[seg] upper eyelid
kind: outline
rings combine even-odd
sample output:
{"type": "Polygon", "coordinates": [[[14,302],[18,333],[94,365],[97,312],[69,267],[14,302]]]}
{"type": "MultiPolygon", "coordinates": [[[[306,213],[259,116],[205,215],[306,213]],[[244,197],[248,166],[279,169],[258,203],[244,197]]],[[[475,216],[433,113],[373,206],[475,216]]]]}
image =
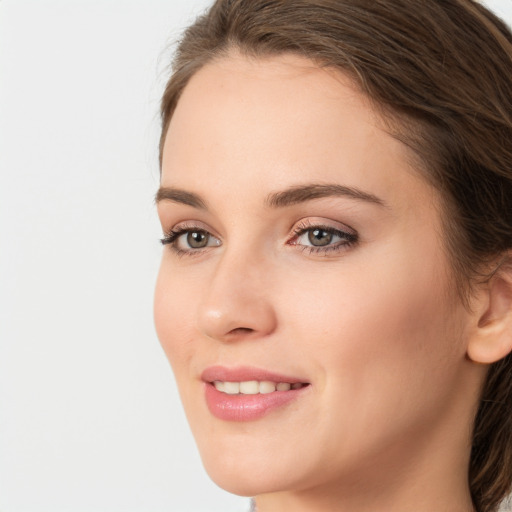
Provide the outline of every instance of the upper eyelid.
{"type": "MultiPolygon", "coordinates": [[[[306,232],[311,229],[322,228],[331,231],[349,234],[358,237],[359,235],[355,229],[344,223],[336,220],[322,217],[308,217],[296,220],[288,230],[286,237],[289,240],[297,237],[299,233],[306,232]]],[[[189,219],[173,223],[170,229],[163,228],[164,236],[170,236],[179,232],[185,232],[195,230],[205,231],[215,238],[222,241],[223,237],[218,232],[205,222],[195,219],[193,220],[189,219]]]]}
{"type": "Polygon", "coordinates": [[[354,235],[359,235],[355,229],[344,223],[330,219],[322,218],[306,218],[295,222],[291,230],[292,232],[297,233],[301,228],[305,231],[318,227],[327,229],[346,233],[354,235]]]}
{"type": "MultiPolygon", "coordinates": [[[[334,228],[327,226],[319,226],[313,226],[303,229],[298,229],[295,234],[292,238],[288,243],[291,245],[299,245],[304,246],[304,244],[295,243],[296,241],[310,231],[316,229],[326,230],[325,231],[340,238],[341,239],[333,244],[322,246],[315,246],[320,252],[322,249],[326,250],[329,248],[333,248],[338,245],[340,246],[358,241],[359,236],[356,232],[334,228]]],[[[306,247],[310,247],[308,244],[306,247]]]]}
{"type": "Polygon", "coordinates": [[[347,230],[336,228],[330,226],[324,225],[314,225],[309,227],[301,228],[296,229],[295,233],[293,238],[296,238],[305,234],[310,231],[318,229],[323,230],[329,233],[343,235],[353,236],[357,236],[357,234],[351,230],[347,230]]]}
{"type": "Polygon", "coordinates": [[[195,230],[208,232],[211,235],[217,238],[221,238],[219,234],[215,230],[205,223],[201,221],[195,220],[187,220],[173,224],[171,228],[165,232],[169,233],[174,232],[183,231],[183,232],[195,230]]]}

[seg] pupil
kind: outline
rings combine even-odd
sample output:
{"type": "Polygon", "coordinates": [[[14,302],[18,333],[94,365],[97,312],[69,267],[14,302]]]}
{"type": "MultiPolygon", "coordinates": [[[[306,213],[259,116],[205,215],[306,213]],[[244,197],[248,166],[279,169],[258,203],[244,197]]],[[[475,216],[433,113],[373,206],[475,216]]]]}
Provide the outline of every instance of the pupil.
{"type": "Polygon", "coordinates": [[[322,229],[315,229],[309,232],[308,238],[312,245],[317,246],[324,246],[329,244],[332,240],[332,234],[322,229]]]}
{"type": "Polygon", "coordinates": [[[202,248],[206,246],[208,242],[208,235],[204,232],[197,231],[199,232],[192,232],[188,233],[187,237],[187,241],[188,245],[192,248],[202,248]]]}

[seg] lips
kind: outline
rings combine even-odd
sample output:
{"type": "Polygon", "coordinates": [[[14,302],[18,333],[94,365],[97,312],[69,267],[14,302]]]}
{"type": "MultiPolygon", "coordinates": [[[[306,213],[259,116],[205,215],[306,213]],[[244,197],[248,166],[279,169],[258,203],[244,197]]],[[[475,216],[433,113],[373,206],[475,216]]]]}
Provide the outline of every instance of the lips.
{"type": "Polygon", "coordinates": [[[310,386],[308,382],[300,378],[279,374],[262,369],[246,367],[229,368],[218,366],[208,368],[202,373],[201,377],[205,384],[205,397],[208,408],[212,415],[224,421],[253,421],[261,418],[269,413],[286,405],[302,396],[310,386]]]}

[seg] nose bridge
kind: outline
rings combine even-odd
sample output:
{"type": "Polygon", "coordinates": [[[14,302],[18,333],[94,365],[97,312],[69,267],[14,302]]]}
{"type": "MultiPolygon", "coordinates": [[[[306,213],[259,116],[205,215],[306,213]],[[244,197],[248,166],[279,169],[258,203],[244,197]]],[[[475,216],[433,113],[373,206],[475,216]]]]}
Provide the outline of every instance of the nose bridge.
{"type": "Polygon", "coordinates": [[[271,271],[268,259],[259,252],[233,247],[225,249],[218,259],[207,284],[207,290],[198,308],[198,324],[199,330],[208,337],[224,341],[250,336],[255,337],[267,335],[275,329],[276,317],[268,286],[268,279],[271,271]]]}

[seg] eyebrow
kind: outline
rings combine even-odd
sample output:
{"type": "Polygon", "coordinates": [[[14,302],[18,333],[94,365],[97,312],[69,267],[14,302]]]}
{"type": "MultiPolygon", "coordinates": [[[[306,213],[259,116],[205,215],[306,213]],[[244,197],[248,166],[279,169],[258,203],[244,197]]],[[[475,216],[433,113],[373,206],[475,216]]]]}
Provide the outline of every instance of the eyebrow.
{"type": "Polygon", "coordinates": [[[353,199],[369,202],[387,208],[387,204],[381,199],[373,194],[358,189],[337,184],[309,184],[303,185],[295,186],[281,192],[272,193],[267,197],[266,202],[270,207],[278,208],[292,205],[320,198],[329,197],[347,197],[353,199]]]}
{"type": "Polygon", "coordinates": [[[168,187],[160,187],[155,196],[155,201],[157,204],[162,201],[166,200],[194,207],[199,209],[206,210],[208,209],[206,204],[202,198],[197,194],[176,188],[168,187]]]}
{"type": "MultiPolygon", "coordinates": [[[[384,201],[375,195],[353,187],[349,187],[337,184],[306,184],[291,187],[283,191],[275,192],[268,195],[265,201],[266,205],[272,208],[281,208],[301,203],[320,198],[331,197],[346,197],[375,204],[384,207],[388,207],[384,201]]],[[[208,210],[206,202],[197,194],[172,187],[160,187],[156,194],[155,199],[156,203],[166,200],[190,206],[204,210],[208,210]]]]}

